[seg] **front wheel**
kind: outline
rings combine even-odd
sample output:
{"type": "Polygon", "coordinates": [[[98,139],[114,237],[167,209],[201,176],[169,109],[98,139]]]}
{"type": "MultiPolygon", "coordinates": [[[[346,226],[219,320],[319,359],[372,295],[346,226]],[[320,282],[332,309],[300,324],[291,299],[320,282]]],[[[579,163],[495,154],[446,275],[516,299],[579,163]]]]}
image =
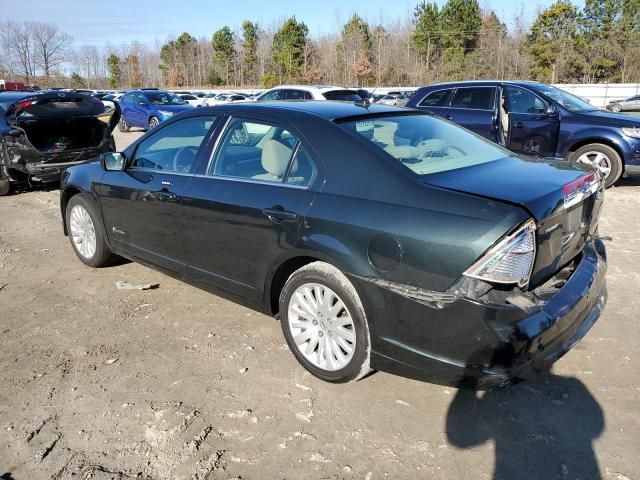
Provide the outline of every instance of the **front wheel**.
{"type": "Polygon", "coordinates": [[[154,116],[150,118],[148,124],[148,130],[150,130],[154,128],[159,125],[160,122],[158,118],[154,116]]]}
{"type": "Polygon", "coordinates": [[[9,180],[5,180],[0,180],[0,196],[5,196],[9,194],[11,189],[11,185],[9,180]]]}
{"type": "Polygon", "coordinates": [[[121,132],[129,132],[130,128],[127,123],[125,118],[122,114],[118,123],[118,127],[121,132]]]}
{"type": "Polygon", "coordinates": [[[70,240],[75,253],[82,262],[91,267],[98,268],[106,266],[112,263],[116,257],[110,250],[106,241],[106,235],[91,201],[86,195],[79,194],[72,197],[67,204],[66,213],[66,223],[70,240]]]}
{"type": "Polygon", "coordinates": [[[294,272],[286,283],[280,296],[280,309],[282,328],[287,343],[296,358],[310,373],[323,380],[336,383],[355,381],[370,373],[370,342],[368,326],[365,313],[356,290],[344,274],[334,267],[324,262],[314,262],[294,272]]]}
{"type": "Polygon", "coordinates": [[[621,105],[617,104],[615,104],[612,106],[612,110],[615,112],[620,112],[621,110],[621,105]]]}
{"type": "Polygon", "coordinates": [[[595,143],[581,147],[571,154],[570,159],[572,161],[598,168],[605,180],[605,187],[609,189],[620,177],[623,170],[623,165],[621,157],[611,146],[595,143]]]}

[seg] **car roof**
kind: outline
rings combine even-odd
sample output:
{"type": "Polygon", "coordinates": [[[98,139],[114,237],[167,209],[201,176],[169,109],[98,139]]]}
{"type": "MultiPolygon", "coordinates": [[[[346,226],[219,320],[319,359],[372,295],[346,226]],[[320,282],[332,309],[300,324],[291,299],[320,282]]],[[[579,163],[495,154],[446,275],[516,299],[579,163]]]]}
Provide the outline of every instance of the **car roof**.
{"type": "Polygon", "coordinates": [[[524,80],[472,80],[468,81],[461,81],[445,82],[435,83],[422,88],[443,87],[443,86],[450,87],[475,86],[494,86],[500,84],[527,85],[541,85],[540,82],[524,80]]]}
{"type": "Polygon", "coordinates": [[[275,87],[270,90],[279,89],[291,89],[312,90],[316,90],[320,92],[323,92],[335,90],[353,90],[345,87],[338,86],[324,85],[280,85],[275,87]]]}
{"type": "MultiPolygon", "coordinates": [[[[235,111],[246,113],[254,112],[259,113],[279,113],[286,114],[292,111],[314,115],[332,121],[344,118],[389,113],[387,114],[402,113],[420,113],[414,110],[391,106],[373,104],[366,107],[358,105],[354,103],[335,101],[289,101],[281,102],[276,101],[272,102],[251,102],[232,104],[228,104],[223,109],[231,114],[235,111]]],[[[199,114],[206,113],[208,109],[213,112],[220,111],[220,107],[215,106],[213,107],[203,107],[197,110],[199,114]]]]}

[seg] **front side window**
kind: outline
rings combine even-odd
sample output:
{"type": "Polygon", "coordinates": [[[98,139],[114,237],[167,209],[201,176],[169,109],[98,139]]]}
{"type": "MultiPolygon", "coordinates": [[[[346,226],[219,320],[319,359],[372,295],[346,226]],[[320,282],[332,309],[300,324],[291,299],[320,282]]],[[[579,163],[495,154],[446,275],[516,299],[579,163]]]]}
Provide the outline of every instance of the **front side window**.
{"type": "Polygon", "coordinates": [[[199,148],[215,120],[215,116],[200,116],[181,119],[166,126],[144,140],[139,144],[131,164],[129,168],[158,170],[164,172],[170,172],[187,173],[191,171],[199,148]]]}
{"type": "Polygon", "coordinates": [[[495,92],[495,87],[472,87],[470,88],[458,88],[455,93],[451,101],[451,107],[455,108],[484,110],[491,110],[494,108],[495,92]]]}
{"type": "Polygon", "coordinates": [[[274,124],[238,118],[232,118],[222,135],[220,143],[208,172],[209,175],[214,175],[277,183],[285,183],[304,186],[310,184],[315,178],[317,174],[317,169],[306,152],[300,145],[298,138],[285,128],[274,124]],[[291,163],[295,152],[295,162],[291,163]]]}
{"type": "Polygon", "coordinates": [[[506,107],[508,113],[542,114],[546,111],[546,106],[544,101],[534,94],[526,90],[512,86],[508,86],[505,88],[507,99],[507,103],[506,107]]]}
{"type": "Polygon", "coordinates": [[[275,101],[279,99],[280,91],[281,90],[273,90],[273,91],[265,93],[264,95],[259,98],[259,101],[275,101]]]}
{"type": "Polygon", "coordinates": [[[419,106],[424,107],[438,107],[445,106],[451,90],[439,90],[430,93],[420,102],[419,106]]]}
{"type": "Polygon", "coordinates": [[[360,101],[361,97],[357,93],[356,91],[350,90],[333,90],[331,91],[324,92],[323,96],[328,100],[339,101],[353,102],[360,101]]]}
{"type": "Polygon", "coordinates": [[[404,115],[384,117],[369,118],[341,123],[342,128],[355,135],[364,138],[418,175],[423,175],[452,170],[489,162],[513,155],[512,153],[464,129],[429,115],[404,115]]]}

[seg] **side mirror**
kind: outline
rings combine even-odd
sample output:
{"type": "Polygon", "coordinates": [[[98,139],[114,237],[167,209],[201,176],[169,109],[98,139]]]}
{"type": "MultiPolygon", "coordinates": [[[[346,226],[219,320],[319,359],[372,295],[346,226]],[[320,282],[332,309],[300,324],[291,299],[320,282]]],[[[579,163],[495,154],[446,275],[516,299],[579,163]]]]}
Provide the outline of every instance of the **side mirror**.
{"type": "Polygon", "coordinates": [[[553,116],[557,114],[558,112],[557,108],[552,104],[550,103],[548,103],[545,110],[545,114],[548,116],[553,116]]]}
{"type": "Polygon", "coordinates": [[[140,101],[139,104],[141,106],[146,106],[144,107],[148,106],[148,103],[143,101],[140,101]]]}
{"type": "Polygon", "coordinates": [[[105,171],[123,171],[125,167],[126,163],[126,157],[122,153],[116,152],[109,152],[101,154],[100,160],[102,167],[105,171]]]}

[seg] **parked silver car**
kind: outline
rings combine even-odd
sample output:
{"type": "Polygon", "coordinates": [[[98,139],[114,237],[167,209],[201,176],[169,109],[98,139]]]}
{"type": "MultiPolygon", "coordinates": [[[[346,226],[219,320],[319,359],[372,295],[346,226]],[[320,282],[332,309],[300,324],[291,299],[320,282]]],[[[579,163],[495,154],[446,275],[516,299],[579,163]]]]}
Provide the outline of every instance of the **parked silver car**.
{"type": "Polygon", "coordinates": [[[606,109],[616,112],[627,111],[640,111],[640,95],[636,95],[622,100],[615,100],[610,102],[606,107],[606,109]]]}

